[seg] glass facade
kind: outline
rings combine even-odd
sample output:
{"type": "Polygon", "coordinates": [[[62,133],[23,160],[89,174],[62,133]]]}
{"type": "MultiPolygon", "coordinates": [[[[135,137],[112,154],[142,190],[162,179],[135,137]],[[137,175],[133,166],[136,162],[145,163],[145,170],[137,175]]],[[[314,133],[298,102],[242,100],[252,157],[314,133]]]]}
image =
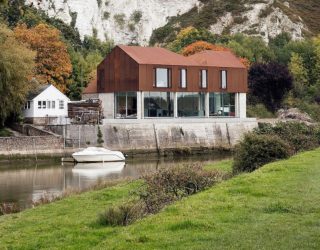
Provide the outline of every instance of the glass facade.
{"type": "Polygon", "coordinates": [[[177,93],[178,103],[178,116],[181,117],[204,117],[205,115],[205,95],[204,93],[192,92],[179,92],[181,93],[177,93]]]}
{"type": "Polygon", "coordinates": [[[137,118],[137,93],[135,92],[118,92],[120,93],[115,93],[115,118],[130,118],[134,119],[137,118]]]}
{"type": "Polygon", "coordinates": [[[235,117],[235,94],[233,93],[210,93],[209,98],[209,112],[210,116],[218,116],[231,117],[235,117]]]}
{"type": "Polygon", "coordinates": [[[144,117],[173,117],[174,113],[174,102],[173,93],[167,92],[145,92],[144,95],[144,117]]]}

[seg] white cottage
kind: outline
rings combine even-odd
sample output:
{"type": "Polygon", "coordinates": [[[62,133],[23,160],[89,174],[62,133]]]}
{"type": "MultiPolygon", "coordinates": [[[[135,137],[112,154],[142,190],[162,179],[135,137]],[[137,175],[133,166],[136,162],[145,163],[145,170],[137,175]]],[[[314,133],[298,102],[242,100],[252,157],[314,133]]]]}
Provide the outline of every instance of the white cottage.
{"type": "Polygon", "coordinates": [[[50,84],[47,85],[42,85],[35,91],[29,94],[28,99],[22,111],[25,122],[29,123],[38,124],[66,124],[68,115],[68,103],[71,100],[54,86],[50,84]]]}

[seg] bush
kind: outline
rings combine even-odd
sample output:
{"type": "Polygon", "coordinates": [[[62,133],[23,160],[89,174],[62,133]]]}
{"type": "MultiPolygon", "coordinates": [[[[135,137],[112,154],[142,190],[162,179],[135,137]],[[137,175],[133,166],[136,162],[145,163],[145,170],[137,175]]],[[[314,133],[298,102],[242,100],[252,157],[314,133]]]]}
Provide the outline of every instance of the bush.
{"type": "Polygon", "coordinates": [[[244,139],[236,146],[235,151],[234,162],[233,169],[234,173],[245,172],[251,172],[268,163],[275,161],[279,159],[285,159],[289,157],[292,153],[291,147],[284,141],[280,137],[273,135],[249,133],[250,134],[245,135],[244,139]]]}
{"type": "Polygon", "coordinates": [[[226,176],[226,175],[216,171],[204,171],[201,166],[178,166],[166,169],[160,169],[155,173],[141,177],[145,181],[141,188],[134,192],[140,198],[136,201],[130,202],[122,204],[122,205],[109,208],[98,216],[98,222],[103,225],[116,226],[126,226],[148,214],[157,212],[167,205],[186,196],[191,195],[205,189],[226,176]]]}
{"type": "Polygon", "coordinates": [[[0,203],[0,216],[2,215],[16,213],[20,212],[21,210],[18,204],[16,203],[0,203]]]}
{"type": "Polygon", "coordinates": [[[291,146],[292,149],[296,152],[298,152],[313,149],[319,147],[320,141],[320,126],[308,125],[304,123],[296,122],[280,122],[273,126],[270,124],[259,124],[259,128],[256,131],[257,134],[262,134],[269,135],[269,134],[278,136],[284,141],[291,146]]]}
{"type": "Polygon", "coordinates": [[[132,223],[142,217],[143,217],[145,208],[141,202],[135,202],[131,201],[118,206],[114,206],[107,209],[102,213],[99,214],[98,219],[99,224],[103,225],[114,226],[126,226],[132,223]]]}
{"type": "Polygon", "coordinates": [[[189,165],[187,166],[178,166],[171,168],[161,169],[153,174],[144,176],[143,179],[145,183],[143,187],[138,191],[138,195],[145,205],[147,213],[156,213],[165,206],[184,197],[198,192],[208,187],[212,186],[215,182],[223,177],[218,171],[204,171],[201,166],[195,165],[189,165]]]}

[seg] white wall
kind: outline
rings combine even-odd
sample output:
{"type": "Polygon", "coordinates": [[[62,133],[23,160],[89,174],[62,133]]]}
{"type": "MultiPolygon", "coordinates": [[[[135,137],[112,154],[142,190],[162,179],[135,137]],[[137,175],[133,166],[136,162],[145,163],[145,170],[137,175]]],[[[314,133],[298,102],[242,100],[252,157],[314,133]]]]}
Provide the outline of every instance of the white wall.
{"type": "Polygon", "coordinates": [[[238,103],[239,101],[239,118],[246,118],[246,93],[239,93],[239,97],[237,98],[239,98],[238,103]]]}
{"type": "Polygon", "coordinates": [[[31,101],[31,105],[29,110],[27,109],[23,110],[23,115],[25,118],[29,118],[36,117],[36,118],[43,117],[67,117],[68,115],[68,103],[70,99],[52,85],[46,89],[31,101]],[[39,109],[38,106],[38,101],[51,101],[49,102],[55,101],[55,106],[54,110],[51,106],[50,110],[47,106],[45,109],[39,109]],[[64,108],[62,109],[59,108],[59,102],[61,99],[64,103],[64,108]]]}
{"type": "Polygon", "coordinates": [[[115,111],[114,102],[114,93],[99,93],[99,96],[98,96],[102,103],[102,106],[105,120],[106,119],[113,119],[114,117],[114,109],[115,111]]]}

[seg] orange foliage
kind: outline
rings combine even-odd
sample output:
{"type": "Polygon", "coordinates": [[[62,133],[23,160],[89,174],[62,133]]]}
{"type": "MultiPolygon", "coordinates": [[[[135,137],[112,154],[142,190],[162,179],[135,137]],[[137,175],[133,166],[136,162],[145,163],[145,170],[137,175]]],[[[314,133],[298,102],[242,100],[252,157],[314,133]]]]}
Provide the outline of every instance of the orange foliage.
{"type": "Polygon", "coordinates": [[[26,25],[23,24],[18,26],[14,30],[14,34],[16,39],[28,45],[33,50],[37,52],[36,61],[36,74],[35,76],[40,83],[45,84],[50,83],[54,85],[63,92],[65,92],[67,88],[68,79],[72,71],[72,67],[69,55],[67,51],[66,45],[61,41],[60,36],[60,31],[45,24],[40,24],[35,27],[28,29],[26,25]]]}
{"type": "Polygon", "coordinates": [[[197,53],[203,51],[207,50],[220,51],[230,51],[230,49],[220,46],[216,45],[203,41],[199,41],[195,42],[186,47],[182,50],[182,54],[185,56],[189,56],[197,53]]]}
{"type": "Polygon", "coordinates": [[[239,58],[241,62],[241,63],[245,65],[247,69],[249,69],[251,64],[250,61],[246,58],[241,58],[243,57],[239,58]]]}

